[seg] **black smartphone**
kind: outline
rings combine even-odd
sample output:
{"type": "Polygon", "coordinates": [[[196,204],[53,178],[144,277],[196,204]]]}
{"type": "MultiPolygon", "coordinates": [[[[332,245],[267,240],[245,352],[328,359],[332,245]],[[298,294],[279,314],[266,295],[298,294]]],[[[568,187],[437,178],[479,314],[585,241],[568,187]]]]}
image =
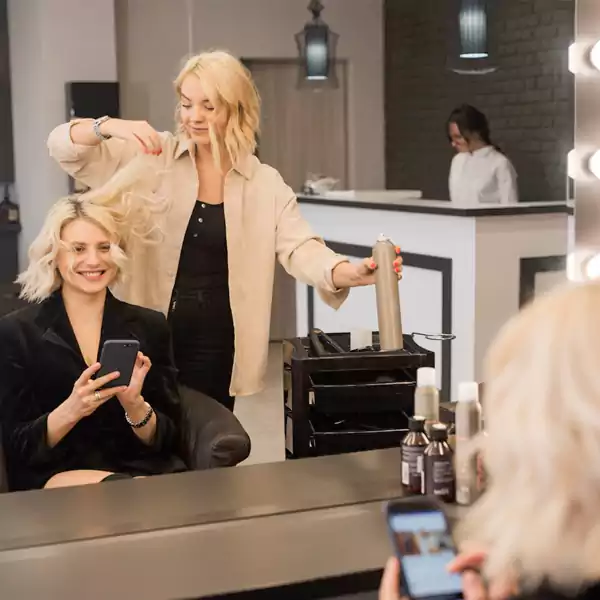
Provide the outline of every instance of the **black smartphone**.
{"type": "Polygon", "coordinates": [[[120,373],[119,377],[105,385],[100,389],[124,386],[128,386],[131,380],[132,375],[140,345],[138,340],[131,339],[129,340],[106,340],[103,345],[99,361],[101,366],[95,378],[117,371],[120,373]]]}
{"type": "Polygon", "coordinates": [[[457,552],[442,504],[434,497],[420,496],[390,502],[387,506],[387,522],[393,545],[400,564],[402,592],[412,600],[449,600],[462,599],[462,586],[460,574],[451,574],[445,568],[456,556],[457,552]]]}

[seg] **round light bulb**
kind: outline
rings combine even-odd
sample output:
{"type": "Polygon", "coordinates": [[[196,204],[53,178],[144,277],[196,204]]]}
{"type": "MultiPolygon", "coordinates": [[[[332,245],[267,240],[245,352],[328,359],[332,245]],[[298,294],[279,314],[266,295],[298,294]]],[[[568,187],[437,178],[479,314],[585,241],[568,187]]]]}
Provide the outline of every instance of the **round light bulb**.
{"type": "Polygon", "coordinates": [[[585,266],[585,276],[587,280],[592,280],[600,278],[600,254],[595,254],[586,261],[585,266]]]}
{"type": "Polygon", "coordinates": [[[600,40],[591,48],[590,53],[590,61],[594,67],[598,70],[600,70],[600,40]]]}
{"type": "Polygon", "coordinates": [[[595,151],[591,156],[588,163],[589,169],[596,178],[600,179],[600,151],[595,151]]]}

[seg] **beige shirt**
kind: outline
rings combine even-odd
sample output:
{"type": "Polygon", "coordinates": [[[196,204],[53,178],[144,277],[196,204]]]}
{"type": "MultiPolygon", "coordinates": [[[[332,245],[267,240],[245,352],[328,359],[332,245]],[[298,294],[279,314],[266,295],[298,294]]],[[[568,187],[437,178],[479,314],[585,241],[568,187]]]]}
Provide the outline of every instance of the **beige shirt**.
{"type": "MultiPolygon", "coordinates": [[[[349,290],[335,290],[332,283],[332,269],[346,259],[327,248],[302,217],[294,194],[276,170],[261,163],[255,156],[247,156],[228,172],[225,178],[224,205],[228,254],[230,300],[235,332],[235,354],[230,394],[236,396],[249,395],[261,391],[267,363],[272,300],[276,257],[289,274],[307,284],[315,286],[323,300],[334,308],[340,308],[349,290]]],[[[118,297],[127,302],[155,309],[167,314],[176,276],[185,232],[197,199],[198,179],[194,156],[186,139],[164,131],[161,135],[163,152],[157,159],[160,176],[153,192],[168,200],[168,208],[156,217],[165,238],[159,244],[130,252],[131,276],[113,290],[118,297]]],[[[118,139],[111,139],[96,146],[75,145],[70,138],[71,122],[54,128],[47,140],[50,154],[66,172],[92,189],[108,181],[114,173],[128,163],[137,153],[137,145],[118,139]]]]}

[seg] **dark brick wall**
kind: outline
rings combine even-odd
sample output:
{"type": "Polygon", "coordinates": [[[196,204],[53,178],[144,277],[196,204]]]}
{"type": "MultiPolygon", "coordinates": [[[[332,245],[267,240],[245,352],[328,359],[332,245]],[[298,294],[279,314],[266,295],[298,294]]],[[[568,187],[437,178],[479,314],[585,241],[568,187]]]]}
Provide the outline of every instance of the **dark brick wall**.
{"type": "Polygon", "coordinates": [[[9,56],[8,27],[7,16],[7,0],[0,0],[0,183],[13,181],[14,176],[13,157],[12,128],[12,119],[10,85],[9,56]]]}
{"type": "Polygon", "coordinates": [[[566,196],[566,155],[573,146],[574,112],[574,80],[567,67],[567,50],[574,37],[574,0],[489,0],[490,61],[498,68],[495,73],[479,76],[455,74],[450,68],[458,66],[458,24],[459,0],[385,0],[385,48],[386,182],[388,188],[421,189],[427,198],[448,199],[448,173],[453,152],[445,137],[445,122],[452,109],[463,102],[471,103],[487,114],[491,125],[493,140],[506,152],[518,171],[521,201],[563,200],[566,196]]]}

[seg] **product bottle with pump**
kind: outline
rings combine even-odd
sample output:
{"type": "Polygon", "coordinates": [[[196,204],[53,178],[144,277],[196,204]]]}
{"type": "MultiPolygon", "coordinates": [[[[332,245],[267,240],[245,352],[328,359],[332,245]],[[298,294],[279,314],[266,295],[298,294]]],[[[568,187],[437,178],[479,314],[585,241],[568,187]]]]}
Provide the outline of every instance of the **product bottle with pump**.
{"type": "Polygon", "coordinates": [[[464,382],[459,384],[458,393],[458,401],[455,412],[456,446],[456,500],[459,505],[470,505],[479,497],[478,464],[477,456],[473,454],[469,457],[469,441],[481,431],[482,415],[481,406],[479,402],[479,385],[475,382],[464,382]]]}
{"type": "Polygon", "coordinates": [[[409,419],[409,431],[402,441],[401,447],[402,457],[401,461],[402,467],[402,483],[409,492],[415,494],[421,493],[422,483],[423,460],[425,448],[429,445],[429,440],[425,432],[425,418],[421,416],[415,416],[409,419]]]}
{"type": "Polygon", "coordinates": [[[430,367],[422,367],[417,370],[417,388],[415,392],[414,403],[414,414],[425,417],[425,432],[431,438],[431,428],[433,424],[439,421],[439,392],[436,386],[436,378],[435,369],[430,367]]]}
{"type": "Polygon", "coordinates": [[[424,453],[424,465],[422,483],[422,492],[427,495],[435,496],[441,500],[447,502],[454,502],[455,498],[455,477],[453,461],[453,454],[448,444],[448,435],[446,425],[437,423],[432,426],[431,440],[424,453]]]}
{"type": "Polygon", "coordinates": [[[384,351],[398,350],[403,348],[403,336],[398,281],[397,276],[394,270],[394,262],[396,258],[396,249],[391,240],[382,234],[373,248],[373,259],[377,265],[375,273],[375,285],[380,345],[380,349],[384,351]]]}

